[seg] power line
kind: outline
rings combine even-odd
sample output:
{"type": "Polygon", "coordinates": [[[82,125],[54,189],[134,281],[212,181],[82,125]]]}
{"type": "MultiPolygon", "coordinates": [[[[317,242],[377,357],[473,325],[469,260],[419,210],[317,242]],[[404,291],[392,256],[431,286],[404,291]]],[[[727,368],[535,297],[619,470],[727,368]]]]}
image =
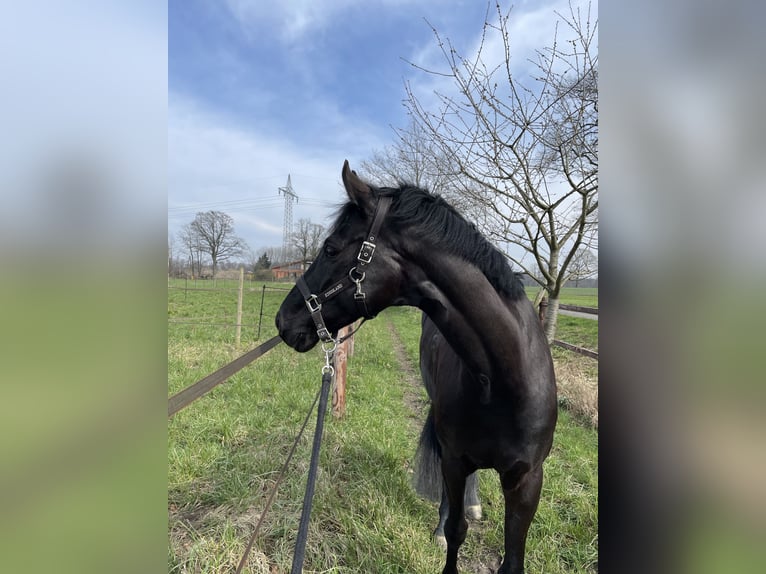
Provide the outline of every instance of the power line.
{"type": "MultiPolygon", "coordinates": [[[[235,209],[240,211],[248,209],[265,208],[276,207],[284,203],[271,197],[264,198],[256,198],[220,201],[216,202],[198,203],[188,204],[168,207],[168,213],[178,215],[189,213],[193,213],[217,208],[224,209],[235,209]]],[[[324,207],[337,207],[341,203],[318,197],[307,196],[302,198],[304,205],[324,207]]]]}
{"type": "MultiPolygon", "coordinates": [[[[272,197],[261,198],[234,200],[204,203],[188,204],[177,206],[169,207],[167,212],[178,213],[202,211],[217,208],[227,209],[232,208],[242,208],[253,207],[270,206],[276,202],[272,197]]],[[[281,204],[277,200],[276,205],[281,204]]]]}

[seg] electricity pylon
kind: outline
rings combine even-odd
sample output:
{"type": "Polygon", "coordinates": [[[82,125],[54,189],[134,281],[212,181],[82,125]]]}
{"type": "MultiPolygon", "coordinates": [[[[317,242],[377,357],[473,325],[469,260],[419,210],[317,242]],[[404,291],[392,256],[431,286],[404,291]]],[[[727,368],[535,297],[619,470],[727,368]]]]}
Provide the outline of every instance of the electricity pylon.
{"type": "Polygon", "coordinates": [[[288,263],[290,247],[290,235],[292,231],[292,204],[293,200],[298,201],[298,196],[294,193],[289,173],[286,186],[278,188],[280,194],[284,195],[285,199],[284,218],[283,226],[282,263],[284,264],[288,263]]]}

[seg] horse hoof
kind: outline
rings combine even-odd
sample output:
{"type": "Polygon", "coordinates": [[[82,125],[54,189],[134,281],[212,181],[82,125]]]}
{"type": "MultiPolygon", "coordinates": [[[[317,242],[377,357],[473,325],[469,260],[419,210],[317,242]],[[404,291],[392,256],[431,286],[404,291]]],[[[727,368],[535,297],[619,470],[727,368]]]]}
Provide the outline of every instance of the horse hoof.
{"type": "Polygon", "coordinates": [[[446,551],[447,547],[447,543],[446,538],[443,534],[434,534],[434,540],[436,543],[441,549],[446,551]]]}
{"type": "Polygon", "coordinates": [[[481,505],[470,505],[465,507],[465,515],[467,519],[474,520],[480,520],[482,516],[482,509],[481,505]]]}

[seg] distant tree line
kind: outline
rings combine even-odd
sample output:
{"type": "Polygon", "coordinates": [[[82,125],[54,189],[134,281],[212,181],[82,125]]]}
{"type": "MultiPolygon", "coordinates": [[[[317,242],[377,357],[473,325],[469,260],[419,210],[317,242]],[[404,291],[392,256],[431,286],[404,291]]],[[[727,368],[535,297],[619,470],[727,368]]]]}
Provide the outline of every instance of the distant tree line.
{"type": "Polygon", "coordinates": [[[283,253],[281,247],[266,247],[254,251],[244,240],[235,234],[233,217],[221,211],[198,212],[193,221],[185,225],[176,236],[168,238],[168,276],[179,277],[212,278],[222,271],[242,267],[255,278],[265,281],[271,277],[271,267],[297,261],[309,263],[317,256],[325,236],[325,228],[321,225],[312,223],[309,219],[301,219],[294,227],[287,253],[283,253]]]}
{"type": "Polygon", "coordinates": [[[198,212],[194,220],[182,228],[178,236],[192,276],[203,276],[203,266],[210,262],[213,278],[221,265],[234,258],[240,256],[248,250],[246,242],[235,234],[233,219],[227,214],[220,211],[211,210],[204,212],[198,212]]]}

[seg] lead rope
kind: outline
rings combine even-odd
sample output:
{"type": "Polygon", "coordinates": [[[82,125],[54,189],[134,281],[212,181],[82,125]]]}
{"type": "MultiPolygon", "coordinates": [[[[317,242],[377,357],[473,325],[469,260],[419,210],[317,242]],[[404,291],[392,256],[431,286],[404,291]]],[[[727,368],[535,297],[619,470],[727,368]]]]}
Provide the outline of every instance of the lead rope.
{"type": "Polygon", "coordinates": [[[336,341],[332,340],[321,343],[325,355],[325,364],[322,368],[322,386],[318,391],[278,476],[241,559],[234,574],[240,574],[257,537],[265,517],[272,504],[279,485],[286,474],[287,469],[303,434],[315,405],[319,402],[319,408],[317,416],[317,424],[314,437],[314,443],[307,486],[299,529],[291,574],[296,573],[300,574],[305,553],[305,547],[307,536],[308,520],[310,515],[318,462],[319,447],[323,431],[324,417],[327,407],[329,391],[334,373],[332,362],[335,349],[337,345],[336,341]]]}
{"type": "Polygon", "coordinates": [[[325,415],[327,408],[328,398],[334,371],[332,361],[337,341],[332,340],[322,342],[322,349],[325,354],[325,364],[322,368],[322,381],[317,418],[307,483],[292,565],[291,574],[301,574],[308,534],[308,529],[313,499],[325,415]]]}
{"type": "Polygon", "coordinates": [[[309,421],[311,414],[321,395],[321,389],[317,393],[292,446],[276,480],[273,486],[268,499],[248,543],[241,559],[236,569],[235,574],[240,574],[245,564],[265,518],[272,505],[277,490],[285,475],[297,447],[309,421]]]}

